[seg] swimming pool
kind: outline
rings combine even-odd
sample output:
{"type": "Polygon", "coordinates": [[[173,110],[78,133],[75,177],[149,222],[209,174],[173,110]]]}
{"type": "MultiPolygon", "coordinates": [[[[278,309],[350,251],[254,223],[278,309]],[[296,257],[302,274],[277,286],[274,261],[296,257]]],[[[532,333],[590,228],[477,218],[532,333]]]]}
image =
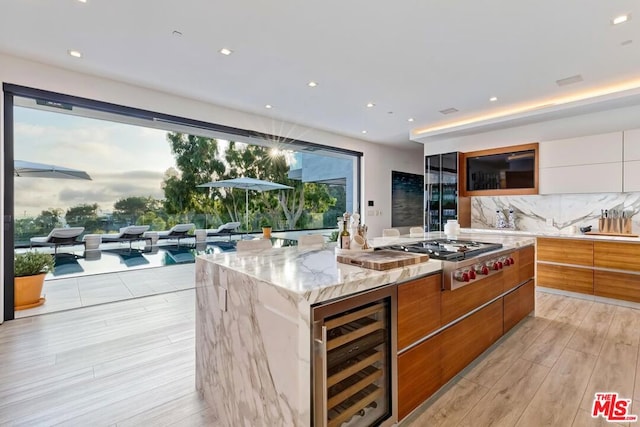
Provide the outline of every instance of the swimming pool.
{"type": "MultiPolygon", "coordinates": [[[[135,247],[130,249],[128,245],[113,245],[101,250],[81,250],[73,252],[62,252],[55,255],[55,270],[47,274],[46,280],[134,270],[138,269],[162,267],[172,265],[194,263],[197,255],[208,253],[214,253],[235,252],[235,241],[212,241],[199,243],[195,245],[172,245],[154,246],[149,249],[142,247],[135,247]]],[[[294,240],[274,238],[272,242],[275,247],[296,245],[294,240]]]]}

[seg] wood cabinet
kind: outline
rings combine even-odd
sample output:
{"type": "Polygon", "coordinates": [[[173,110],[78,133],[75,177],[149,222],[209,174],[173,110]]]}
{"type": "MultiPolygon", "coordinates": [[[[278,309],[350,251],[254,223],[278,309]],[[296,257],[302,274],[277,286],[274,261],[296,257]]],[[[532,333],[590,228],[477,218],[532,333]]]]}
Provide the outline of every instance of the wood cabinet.
{"type": "Polygon", "coordinates": [[[572,265],[593,266],[593,242],[586,240],[568,239],[546,238],[537,238],[537,260],[553,262],[572,265]]]}
{"type": "Polygon", "coordinates": [[[535,246],[528,246],[523,248],[518,251],[518,256],[517,263],[514,265],[518,266],[519,278],[519,283],[522,283],[529,279],[533,278],[535,274],[535,246]]]}
{"type": "Polygon", "coordinates": [[[613,242],[594,242],[594,259],[593,266],[597,268],[605,268],[632,271],[640,271],[640,244],[633,243],[613,242]]]}
{"type": "Polygon", "coordinates": [[[634,274],[617,273],[613,272],[596,270],[594,273],[594,294],[598,296],[618,299],[635,302],[640,302],[640,275],[634,274]]]}
{"type": "Polygon", "coordinates": [[[504,296],[504,334],[534,310],[535,303],[535,296],[534,281],[530,280],[510,293],[504,296]]]}
{"type": "Polygon", "coordinates": [[[440,297],[442,282],[442,278],[441,274],[436,274],[398,285],[398,294],[397,298],[398,304],[397,343],[397,348],[401,350],[421,338],[436,330],[440,325],[440,297]]]}
{"type": "Polygon", "coordinates": [[[441,372],[443,384],[448,381],[465,367],[499,338],[503,335],[503,299],[499,299],[442,332],[441,372]]]}
{"type": "Polygon", "coordinates": [[[533,280],[534,246],[520,249],[513,254],[516,264],[474,282],[453,290],[441,290],[441,274],[425,277],[398,285],[397,299],[398,303],[397,355],[398,414],[400,421],[439,389],[503,335],[506,329],[510,329],[534,309],[534,284],[533,280]],[[511,292],[505,293],[505,276],[509,279],[511,292]]]}
{"type": "Polygon", "coordinates": [[[440,388],[444,384],[441,373],[441,360],[442,334],[437,334],[417,346],[398,356],[398,417],[402,419],[440,388]]]}
{"type": "Polygon", "coordinates": [[[593,270],[589,268],[581,268],[555,265],[551,264],[538,263],[536,281],[539,286],[593,295],[593,270]]]}
{"type": "Polygon", "coordinates": [[[465,197],[474,196],[518,195],[538,194],[539,171],[538,162],[538,142],[534,143],[503,147],[464,153],[460,157],[460,174],[461,196],[465,197]],[[478,159],[487,166],[485,170],[474,172],[470,168],[470,163],[478,159]],[[480,189],[471,186],[475,179],[483,180],[488,184],[480,189]]]}
{"type": "Polygon", "coordinates": [[[482,280],[470,284],[454,290],[446,290],[441,292],[441,324],[445,325],[478,307],[486,303],[503,293],[503,270],[482,280]]]}
{"type": "Polygon", "coordinates": [[[636,302],[640,302],[640,243],[613,241],[587,241],[575,239],[568,239],[538,238],[538,257],[536,283],[540,286],[581,293],[636,302]],[[591,253],[591,262],[588,261],[591,253]]]}
{"type": "Polygon", "coordinates": [[[398,393],[399,419],[402,419],[465,367],[499,338],[503,333],[503,313],[502,298],[496,301],[402,354],[398,358],[398,393]]]}

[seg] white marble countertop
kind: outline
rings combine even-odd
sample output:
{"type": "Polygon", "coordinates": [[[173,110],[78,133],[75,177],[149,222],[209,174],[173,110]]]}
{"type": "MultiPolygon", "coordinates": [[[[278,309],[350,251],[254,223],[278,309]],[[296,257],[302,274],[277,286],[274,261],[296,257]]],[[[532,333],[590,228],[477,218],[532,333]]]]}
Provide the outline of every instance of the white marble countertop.
{"type": "Polygon", "coordinates": [[[363,268],[337,262],[333,244],[317,249],[292,247],[274,248],[267,250],[207,255],[200,256],[200,258],[221,266],[247,275],[256,280],[285,290],[312,303],[318,302],[378,287],[382,285],[405,281],[442,270],[442,261],[434,260],[414,265],[383,271],[363,268]]]}
{"type": "Polygon", "coordinates": [[[550,230],[551,231],[531,231],[502,229],[479,229],[463,228],[461,230],[461,234],[476,234],[486,236],[490,236],[494,235],[501,236],[521,236],[544,237],[575,239],[600,240],[605,241],[615,241],[636,243],[640,243],[640,238],[636,237],[616,236],[594,235],[587,234],[562,232],[550,230]]]}
{"type": "MultiPolygon", "coordinates": [[[[242,253],[228,253],[203,255],[199,258],[237,272],[247,275],[259,283],[268,284],[284,290],[311,303],[315,303],[375,288],[383,285],[402,282],[442,270],[442,261],[434,260],[414,265],[383,271],[363,268],[337,262],[333,243],[319,248],[302,248],[294,247],[274,248],[267,250],[249,251],[242,253]]],[[[513,248],[535,244],[535,238],[528,236],[504,235],[492,235],[476,233],[463,233],[458,238],[463,239],[502,243],[505,248],[513,248]]],[[[373,246],[378,247],[444,237],[442,232],[419,235],[407,235],[396,238],[378,238],[370,239],[373,246]]]]}

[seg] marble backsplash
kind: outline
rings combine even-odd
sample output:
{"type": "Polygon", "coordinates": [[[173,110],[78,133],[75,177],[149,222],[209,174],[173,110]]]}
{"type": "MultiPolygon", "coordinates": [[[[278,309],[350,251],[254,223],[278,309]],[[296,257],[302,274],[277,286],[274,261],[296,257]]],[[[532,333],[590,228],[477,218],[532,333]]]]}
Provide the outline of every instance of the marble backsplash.
{"type": "Polygon", "coordinates": [[[471,228],[494,228],[496,220],[496,210],[502,210],[506,217],[510,208],[514,210],[517,230],[532,231],[555,231],[563,233],[571,233],[573,228],[591,225],[593,231],[598,231],[598,222],[602,209],[610,209],[623,210],[633,213],[632,222],[632,233],[640,233],[640,192],[625,193],[566,194],[558,195],[504,196],[491,197],[487,196],[479,197],[473,197],[471,201],[471,228]],[[548,218],[554,221],[552,226],[547,223],[548,218]]]}

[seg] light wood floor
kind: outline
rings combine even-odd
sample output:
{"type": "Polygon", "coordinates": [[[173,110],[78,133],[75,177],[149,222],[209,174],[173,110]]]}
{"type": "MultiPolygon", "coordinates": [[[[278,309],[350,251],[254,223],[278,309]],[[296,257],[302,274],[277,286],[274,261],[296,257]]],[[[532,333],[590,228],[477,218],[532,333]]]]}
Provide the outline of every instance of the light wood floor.
{"type": "MultiPolygon", "coordinates": [[[[149,426],[217,426],[215,414],[199,399],[194,389],[194,290],[166,294],[16,320],[0,325],[0,425],[149,426]]],[[[640,362],[638,356],[640,337],[640,310],[538,292],[536,317],[529,317],[480,357],[434,397],[403,422],[401,426],[575,426],[608,425],[600,419],[591,419],[589,411],[595,391],[617,391],[622,397],[634,399],[632,413],[640,414],[640,362]]]]}

